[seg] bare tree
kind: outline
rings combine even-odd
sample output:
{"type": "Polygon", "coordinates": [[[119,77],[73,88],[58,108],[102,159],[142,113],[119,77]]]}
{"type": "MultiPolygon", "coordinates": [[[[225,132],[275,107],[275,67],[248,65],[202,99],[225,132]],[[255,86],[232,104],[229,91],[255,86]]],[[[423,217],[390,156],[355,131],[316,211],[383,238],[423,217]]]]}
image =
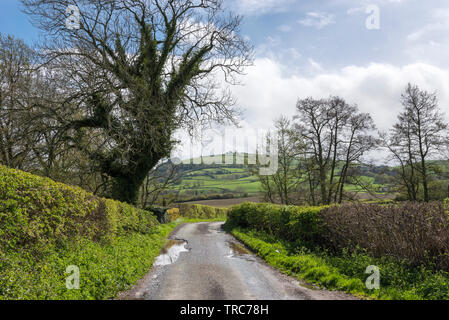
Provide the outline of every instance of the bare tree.
{"type": "MultiPolygon", "coordinates": [[[[180,176],[179,172],[178,167],[169,161],[164,161],[150,171],[141,188],[139,204],[142,208],[146,208],[154,205],[161,201],[161,199],[166,191],[173,185],[175,181],[179,180],[180,176]]],[[[166,201],[164,197],[161,202],[165,206],[169,204],[166,201]]],[[[175,201],[175,198],[171,199],[175,201]]]]}
{"type": "Polygon", "coordinates": [[[12,167],[20,169],[26,169],[31,147],[26,138],[30,127],[28,120],[29,100],[30,88],[33,81],[32,63],[33,52],[25,43],[10,36],[5,36],[0,34],[0,163],[12,167]]]}
{"type": "Polygon", "coordinates": [[[358,109],[355,105],[352,109],[353,112],[348,120],[347,126],[345,129],[345,136],[342,149],[343,157],[342,159],[343,163],[343,167],[341,170],[337,189],[338,191],[335,195],[335,202],[337,202],[337,194],[338,196],[338,203],[342,203],[344,194],[344,187],[348,176],[348,172],[352,165],[361,163],[362,158],[367,152],[372,150],[378,146],[379,142],[372,134],[376,127],[370,114],[358,112],[358,109]]]}
{"type": "MultiPolygon", "coordinates": [[[[278,168],[277,172],[269,176],[264,176],[258,175],[261,183],[265,199],[271,202],[289,205],[296,204],[300,202],[298,195],[298,187],[303,181],[300,160],[300,156],[303,149],[303,145],[297,133],[293,128],[291,121],[286,116],[282,116],[275,121],[275,133],[278,140],[278,168]]],[[[272,139],[268,136],[268,140],[272,139]]]]}
{"type": "Polygon", "coordinates": [[[332,201],[332,197],[335,192],[334,192],[337,187],[334,181],[336,174],[336,169],[343,141],[343,137],[349,120],[356,110],[356,107],[348,105],[341,97],[331,97],[328,102],[329,113],[330,123],[329,121],[330,138],[332,145],[332,151],[330,168],[329,189],[326,203],[330,204],[332,201]]]}
{"type": "Polygon", "coordinates": [[[316,100],[308,98],[303,100],[299,100],[296,107],[298,115],[294,117],[297,120],[296,127],[306,146],[308,157],[313,158],[313,162],[318,172],[321,197],[321,202],[324,203],[328,197],[328,171],[331,158],[333,139],[328,129],[331,121],[327,100],[316,100]]]}
{"type": "Polygon", "coordinates": [[[414,200],[418,200],[419,185],[423,187],[423,199],[426,203],[430,200],[429,189],[429,183],[431,179],[432,172],[428,162],[430,159],[441,158],[445,146],[448,126],[444,121],[443,115],[439,109],[436,94],[421,90],[418,86],[409,84],[401,97],[401,101],[404,109],[398,117],[398,121],[394,126],[390,133],[389,142],[387,146],[393,156],[401,165],[401,175],[403,182],[407,189],[409,199],[414,200]]]}
{"type": "Polygon", "coordinates": [[[375,128],[370,114],[359,113],[357,105],[350,105],[343,99],[339,97],[331,97],[327,99],[315,100],[311,98],[298,101],[297,106],[296,127],[306,146],[306,154],[303,161],[307,165],[309,189],[313,205],[317,203],[315,196],[315,188],[319,187],[321,195],[320,203],[329,204],[333,202],[342,202],[344,190],[350,166],[359,162],[365,153],[375,147],[376,141],[371,132],[375,128]]]}
{"type": "Polygon", "coordinates": [[[119,200],[136,204],[139,189],[148,174],[163,158],[167,158],[175,142],[172,138],[174,131],[182,127],[193,129],[196,122],[216,121],[223,122],[235,122],[236,117],[235,102],[223,83],[236,84],[236,78],[252,60],[252,49],[239,34],[240,17],[225,13],[220,0],[106,0],[102,1],[32,0],[22,0],[26,12],[34,18],[34,22],[47,34],[48,38],[42,49],[47,55],[47,63],[63,77],[63,90],[67,94],[60,102],[60,107],[73,110],[63,127],[69,131],[74,145],[87,154],[96,165],[98,171],[112,177],[112,196],[119,200]],[[67,5],[74,5],[79,11],[79,29],[67,29],[66,22],[70,15],[67,10],[67,5]],[[69,108],[69,104],[77,107],[69,108]]]}
{"type": "Polygon", "coordinates": [[[386,147],[390,154],[390,160],[391,160],[399,164],[398,176],[399,180],[396,184],[399,186],[399,189],[403,188],[406,190],[408,199],[414,201],[418,201],[418,194],[420,186],[420,180],[415,167],[416,160],[412,151],[412,146],[410,138],[410,131],[408,126],[401,126],[396,124],[390,132],[389,136],[385,133],[381,134],[382,143],[384,147],[386,147]]]}

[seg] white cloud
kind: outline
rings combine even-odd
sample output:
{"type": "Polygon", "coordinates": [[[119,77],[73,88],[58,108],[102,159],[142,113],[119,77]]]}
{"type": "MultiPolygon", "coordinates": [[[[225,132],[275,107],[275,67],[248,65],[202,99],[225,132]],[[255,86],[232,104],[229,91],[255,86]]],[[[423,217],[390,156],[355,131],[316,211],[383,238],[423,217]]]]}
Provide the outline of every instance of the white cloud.
{"type": "Polygon", "coordinates": [[[426,25],[420,29],[416,31],[411,33],[407,36],[407,40],[412,41],[417,41],[421,40],[426,37],[435,36],[439,36],[441,39],[441,35],[445,32],[449,31],[449,22],[445,21],[441,21],[443,22],[437,22],[426,25]]]}
{"type": "Polygon", "coordinates": [[[311,58],[308,58],[308,61],[312,69],[312,71],[317,72],[323,72],[323,69],[321,65],[317,62],[311,58]]]}
{"type": "Polygon", "coordinates": [[[318,29],[321,29],[331,24],[335,24],[335,15],[324,12],[308,12],[305,18],[298,21],[298,23],[307,27],[314,27],[318,29]]]}
{"type": "Polygon", "coordinates": [[[283,72],[284,66],[268,58],[256,59],[255,66],[248,70],[248,74],[242,80],[246,85],[234,88],[234,92],[239,101],[239,105],[247,110],[245,119],[250,125],[267,128],[271,126],[273,120],[283,114],[290,116],[295,113],[295,105],[298,98],[305,98],[309,96],[317,98],[338,95],[344,98],[350,103],[357,103],[361,111],[371,113],[379,129],[386,130],[395,122],[397,114],[401,111],[400,96],[408,82],[414,83],[429,91],[437,91],[441,109],[446,112],[449,120],[449,70],[442,69],[428,64],[419,63],[398,67],[386,64],[371,64],[367,66],[348,66],[336,72],[322,72],[316,76],[304,77],[295,75],[285,76],[283,72]]]}
{"type": "MultiPolygon", "coordinates": [[[[349,103],[354,103],[358,104],[360,111],[370,113],[379,129],[384,131],[389,129],[395,122],[398,114],[402,109],[400,102],[400,97],[408,82],[419,85],[422,89],[437,93],[441,110],[446,113],[446,118],[449,122],[449,71],[429,64],[417,63],[398,67],[387,64],[372,63],[366,66],[347,66],[335,72],[322,71],[314,76],[285,75],[285,66],[270,58],[260,58],[255,61],[255,66],[247,70],[247,74],[242,79],[243,85],[232,89],[240,107],[246,110],[241,124],[250,132],[257,130],[270,130],[274,120],[283,115],[291,117],[295,114],[295,106],[298,99],[310,97],[319,98],[325,98],[331,95],[337,95],[343,98],[349,103]]],[[[221,150],[220,137],[218,133],[212,145],[216,148],[215,152],[219,153],[226,150],[221,150]]],[[[190,157],[189,143],[184,143],[181,153],[185,159],[190,157]]],[[[383,163],[385,154],[380,152],[374,155],[376,163],[383,163]]],[[[246,151],[244,145],[238,145],[236,149],[240,152],[246,151]]],[[[195,155],[200,154],[197,149],[195,155]]]]}
{"type": "Polygon", "coordinates": [[[366,11],[365,10],[365,8],[358,7],[355,7],[351,8],[347,10],[347,14],[350,15],[362,12],[366,11]]]}
{"type": "Polygon", "coordinates": [[[449,49],[449,9],[434,9],[431,14],[431,22],[408,34],[406,38],[408,42],[404,50],[405,52],[412,60],[442,65],[447,66],[447,53],[449,49]]]}

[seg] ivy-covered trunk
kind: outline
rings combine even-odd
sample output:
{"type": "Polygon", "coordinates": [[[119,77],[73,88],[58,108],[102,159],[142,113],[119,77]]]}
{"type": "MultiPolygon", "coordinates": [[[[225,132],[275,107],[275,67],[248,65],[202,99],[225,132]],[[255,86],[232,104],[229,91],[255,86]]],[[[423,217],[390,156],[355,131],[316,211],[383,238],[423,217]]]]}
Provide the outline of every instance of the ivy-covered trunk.
{"type": "Polygon", "coordinates": [[[219,1],[167,1],[163,2],[142,0],[126,1],[107,1],[103,6],[91,1],[79,1],[80,26],[75,32],[66,28],[64,19],[60,19],[58,12],[66,12],[67,0],[24,0],[26,11],[37,18],[40,26],[52,40],[42,49],[46,54],[48,68],[55,68],[48,74],[61,75],[62,80],[55,83],[55,92],[62,93],[54,103],[61,106],[60,113],[51,116],[51,120],[61,119],[61,127],[67,141],[88,156],[97,171],[111,178],[111,198],[136,205],[140,187],[150,171],[160,160],[168,157],[173,146],[177,141],[172,140],[172,133],[181,128],[194,129],[197,123],[229,120],[235,122],[234,100],[225,87],[216,85],[223,75],[229,85],[235,84],[234,77],[243,73],[245,67],[253,65],[252,47],[239,33],[240,17],[226,12],[219,1]],[[193,15],[205,23],[197,24],[187,23],[193,15]]]}
{"type": "Polygon", "coordinates": [[[144,178],[132,176],[121,176],[123,177],[114,178],[112,184],[111,197],[116,200],[127,203],[135,205],[137,204],[139,192],[140,187],[143,182],[144,178]]]}
{"type": "Polygon", "coordinates": [[[146,155],[140,154],[132,157],[134,165],[122,166],[115,175],[110,173],[112,178],[111,193],[111,197],[116,200],[134,205],[138,204],[139,191],[148,173],[164,156],[163,154],[153,153],[148,152],[144,154],[146,155]]]}

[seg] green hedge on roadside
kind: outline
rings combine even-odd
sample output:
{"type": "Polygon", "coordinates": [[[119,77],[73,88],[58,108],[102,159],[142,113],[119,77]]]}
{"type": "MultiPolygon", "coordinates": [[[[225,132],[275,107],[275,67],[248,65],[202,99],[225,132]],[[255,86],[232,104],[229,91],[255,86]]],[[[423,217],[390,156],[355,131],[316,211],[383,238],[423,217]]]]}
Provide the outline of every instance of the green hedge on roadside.
{"type": "Polygon", "coordinates": [[[166,237],[177,224],[160,225],[155,216],[151,213],[117,201],[97,197],[79,188],[69,186],[27,173],[0,166],[0,300],[5,299],[105,299],[114,297],[120,290],[125,290],[148,271],[164,244],[166,237]],[[81,275],[79,290],[68,290],[65,285],[66,269],[70,265],[79,266],[81,275]]]}
{"type": "Polygon", "coordinates": [[[228,227],[236,226],[266,232],[279,238],[293,242],[301,241],[303,244],[316,245],[322,242],[323,225],[320,216],[320,212],[326,207],[307,207],[285,206],[270,204],[244,203],[234,207],[230,210],[227,222],[228,227]]]}
{"type": "Polygon", "coordinates": [[[225,220],[228,215],[229,209],[225,208],[218,208],[207,206],[195,204],[182,204],[179,206],[180,216],[184,218],[195,219],[221,219],[225,220]]]}
{"type": "Polygon", "coordinates": [[[441,254],[447,253],[447,229],[449,214],[447,208],[441,202],[428,204],[408,203],[389,206],[355,204],[351,205],[323,207],[299,207],[268,204],[245,203],[232,208],[225,228],[271,265],[286,273],[330,289],[335,289],[379,299],[449,299],[449,272],[436,267],[435,263],[426,261],[443,261],[431,259],[412,260],[406,252],[420,253],[427,243],[432,250],[426,249],[427,253],[434,254],[432,258],[439,258],[441,254]],[[364,286],[367,278],[366,268],[372,265],[380,269],[380,290],[371,290],[364,286]],[[402,254],[392,255],[401,236],[419,237],[420,241],[399,242],[402,247],[402,254]],[[376,243],[373,238],[382,240],[375,255],[371,246],[376,243]]]}
{"type": "Polygon", "coordinates": [[[69,186],[27,173],[0,166],[0,248],[16,249],[18,247],[43,247],[55,244],[58,241],[68,240],[77,237],[81,237],[96,241],[103,240],[110,240],[118,236],[133,232],[146,233],[158,223],[154,215],[149,212],[138,209],[130,205],[109,199],[98,198],[80,188],[69,186]]]}

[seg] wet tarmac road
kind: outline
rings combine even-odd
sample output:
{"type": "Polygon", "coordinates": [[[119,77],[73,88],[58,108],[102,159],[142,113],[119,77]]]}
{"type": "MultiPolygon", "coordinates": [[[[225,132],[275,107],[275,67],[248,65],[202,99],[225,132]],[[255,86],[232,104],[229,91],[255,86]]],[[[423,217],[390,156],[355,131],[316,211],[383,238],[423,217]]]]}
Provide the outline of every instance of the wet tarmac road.
{"type": "Polygon", "coordinates": [[[170,237],[167,245],[156,260],[152,270],[132,289],[124,294],[120,299],[169,300],[318,300],[322,299],[331,300],[352,299],[352,297],[342,293],[319,290],[303,287],[295,279],[286,276],[272,268],[246,249],[230,235],[221,230],[223,223],[219,222],[208,223],[186,224],[177,229],[170,237]]]}

